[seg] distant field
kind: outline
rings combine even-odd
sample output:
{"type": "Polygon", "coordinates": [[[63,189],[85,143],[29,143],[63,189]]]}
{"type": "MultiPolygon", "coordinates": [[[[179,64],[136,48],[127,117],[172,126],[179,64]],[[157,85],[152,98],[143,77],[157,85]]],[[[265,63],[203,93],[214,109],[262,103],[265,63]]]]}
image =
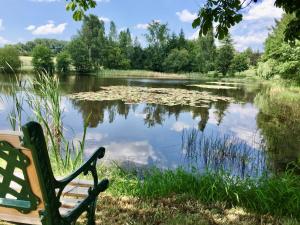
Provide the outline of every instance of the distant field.
{"type": "MultiPolygon", "coordinates": [[[[24,71],[28,71],[33,70],[33,67],[31,61],[32,63],[32,57],[30,56],[20,56],[21,64],[21,70],[24,71]]],[[[55,56],[53,60],[54,62],[55,63],[56,63],[56,59],[55,56]]]]}
{"type": "Polygon", "coordinates": [[[27,70],[31,70],[33,69],[32,64],[31,62],[32,58],[31,56],[20,56],[21,64],[21,69],[27,71],[27,70]]]}

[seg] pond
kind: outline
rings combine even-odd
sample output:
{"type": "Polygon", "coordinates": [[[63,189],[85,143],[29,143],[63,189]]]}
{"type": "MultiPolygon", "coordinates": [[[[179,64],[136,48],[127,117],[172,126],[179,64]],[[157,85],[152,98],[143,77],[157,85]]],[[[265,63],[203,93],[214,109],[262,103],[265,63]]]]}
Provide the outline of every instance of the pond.
{"type": "MultiPolygon", "coordinates": [[[[264,173],[283,171],[289,163],[298,159],[300,155],[300,125],[278,120],[274,121],[272,116],[264,115],[254,102],[258,93],[262,94],[266,88],[260,83],[227,82],[200,80],[180,80],[129,78],[103,78],[95,76],[70,76],[60,77],[61,92],[63,96],[62,101],[64,131],[69,140],[80,140],[83,134],[84,120],[89,119],[86,140],[85,156],[90,155],[98,146],[105,146],[107,150],[105,158],[105,162],[116,162],[123,166],[152,167],[167,168],[171,169],[181,167],[200,170],[211,169],[224,169],[235,175],[244,177],[251,176],[259,176],[264,173]]],[[[9,92],[13,79],[7,75],[0,75],[0,130],[11,129],[10,123],[8,118],[12,100],[9,92]]],[[[31,76],[27,75],[21,78],[25,80],[31,76]]],[[[30,116],[26,117],[23,122],[24,124],[30,116]]]]}

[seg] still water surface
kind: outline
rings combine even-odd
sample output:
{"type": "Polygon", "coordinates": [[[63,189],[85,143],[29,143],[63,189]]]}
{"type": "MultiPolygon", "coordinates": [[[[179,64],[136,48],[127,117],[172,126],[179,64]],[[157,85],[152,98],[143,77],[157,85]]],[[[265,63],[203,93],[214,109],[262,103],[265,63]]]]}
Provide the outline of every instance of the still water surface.
{"type": "MultiPolygon", "coordinates": [[[[214,169],[221,168],[229,170],[234,174],[241,176],[258,176],[265,172],[283,170],[290,161],[298,160],[300,153],[300,130],[297,124],[294,129],[286,127],[284,121],[280,124],[276,124],[276,129],[284,130],[287,138],[283,138],[279,132],[277,137],[275,132],[269,132],[275,129],[270,116],[263,115],[254,103],[255,96],[265,88],[259,84],[239,84],[237,89],[224,90],[214,89],[205,89],[187,86],[193,84],[206,84],[208,81],[182,80],[169,80],[126,78],[104,78],[92,76],[68,76],[60,78],[62,95],[63,123],[67,137],[71,140],[80,140],[83,133],[83,121],[90,115],[87,133],[85,155],[89,156],[98,146],[105,146],[107,150],[106,161],[115,161],[123,165],[134,165],[143,167],[154,166],[162,168],[173,168],[182,167],[202,170],[208,167],[214,169]],[[147,87],[172,88],[207,91],[214,95],[234,98],[234,102],[218,101],[209,103],[208,107],[176,106],[169,106],[143,103],[135,104],[126,104],[120,100],[115,101],[85,101],[73,100],[68,97],[72,93],[101,91],[101,87],[117,85],[147,87]],[[226,139],[226,147],[232,142],[233,147],[227,151],[221,151],[219,144],[226,139]],[[194,135],[195,144],[190,144],[189,139],[194,135]],[[201,149],[199,141],[204,137],[201,149]]],[[[9,92],[11,81],[7,75],[0,75],[0,95],[2,99],[0,103],[0,130],[11,129],[8,117],[11,106],[11,99],[9,92]]],[[[27,75],[22,79],[28,79],[27,75]]]]}

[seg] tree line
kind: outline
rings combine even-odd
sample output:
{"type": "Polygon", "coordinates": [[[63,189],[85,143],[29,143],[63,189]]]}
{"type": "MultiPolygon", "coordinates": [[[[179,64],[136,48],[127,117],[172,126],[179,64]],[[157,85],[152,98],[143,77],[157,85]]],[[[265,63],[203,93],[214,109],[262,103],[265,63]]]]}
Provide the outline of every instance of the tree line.
{"type": "Polygon", "coordinates": [[[171,33],[167,24],[156,21],[149,23],[145,36],[146,42],[146,46],[142,46],[137,38],[133,38],[129,29],[118,32],[115,23],[111,21],[108,32],[105,29],[105,24],[95,15],[84,16],[81,30],[68,42],[49,39],[38,39],[22,44],[18,44],[14,46],[18,51],[20,55],[29,55],[33,57],[32,64],[36,70],[45,70],[51,73],[55,70],[55,66],[58,72],[67,72],[71,68],[80,73],[88,73],[105,69],[121,69],[148,70],[162,72],[194,72],[207,73],[210,71],[214,71],[223,75],[232,74],[248,69],[251,66],[255,66],[261,54],[249,48],[243,52],[239,52],[234,49],[233,42],[229,34],[217,48],[214,36],[212,29],[206,35],[193,40],[187,39],[182,29],[179,34],[171,33]],[[53,57],[56,57],[56,65],[54,66],[53,57]]]}

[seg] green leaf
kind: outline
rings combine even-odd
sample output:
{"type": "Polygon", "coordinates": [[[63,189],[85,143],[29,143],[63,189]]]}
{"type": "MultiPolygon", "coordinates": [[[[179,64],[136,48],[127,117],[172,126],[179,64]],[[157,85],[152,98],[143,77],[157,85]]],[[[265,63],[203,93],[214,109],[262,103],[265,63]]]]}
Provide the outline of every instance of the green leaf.
{"type": "Polygon", "coordinates": [[[194,28],[196,28],[201,25],[200,24],[201,21],[199,16],[198,18],[197,18],[193,21],[192,26],[194,28]]]}

